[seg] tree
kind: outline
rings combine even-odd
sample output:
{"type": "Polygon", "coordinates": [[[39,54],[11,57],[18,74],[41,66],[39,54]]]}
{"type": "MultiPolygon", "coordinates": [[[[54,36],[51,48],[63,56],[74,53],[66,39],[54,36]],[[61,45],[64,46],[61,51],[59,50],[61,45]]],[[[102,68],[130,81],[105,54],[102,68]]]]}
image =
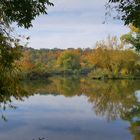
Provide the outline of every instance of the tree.
{"type": "Polygon", "coordinates": [[[15,61],[19,60],[19,59],[21,55],[21,47],[19,38],[13,36],[13,28],[12,30],[11,25],[13,22],[18,24],[17,25],[21,27],[28,28],[32,26],[32,22],[35,18],[41,14],[46,14],[47,12],[46,4],[49,5],[54,5],[48,0],[0,0],[0,94],[5,95],[3,94],[8,94],[12,95],[13,92],[18,93],[19,85],[18,87],[19,78],[17,74],[17,68],[15,64],[15,61]]]}
{"type": "Polygon", "coordinates": [[[120,42],[120,45],[115,37],[111,37],[113,38],[108,38],[108,40],[106,41],[102,41],[97,43],[96,46],[96,50],[95,48],[91,56],[91,60],[96,69],[107,70],[107,71],[116,75],[125,74],[133,74],[137,71],[136,66],[139,60],[139,56],[136,53],[129,49],[125,49],[125,51],[120,42]]]}
{"type": "Polygon", "coordinates": [[[111,8],[115,8],[115,9],[118,13],[119,14],[118,17],[119,18],[124,21],[125,25],[129,25],[130,23],[134,25],[135,26],[140,28],[140,0],[109,0],[109,6],[107,7],[111,8]],[[115,2],[115,6],[111,7],[113,6],[110,7],[111,2],[112,3],[114,4],[115,2]]]}
{"type": "Polygon", "coordinates": [[[53,6],[53,3],[49,2],[49,0],[0,0],[0,24],[11,24],[13,22],[17,22],[18,26],[22,26],[26,28],[28,28],[32,26],[32,20],[33,20],[38,16],[41,14],[47,14],[47,9],[46,4],[52,6],[53,6]]]}
{"type": "Polygon", "coordinates": [[[121,40],[126,44],[131,44],[133,48],[134,48],[138,51],[140,51],[140,29],[135,27],[136,26],[131,25],[129,26],[130,28],[130,32],[121,36],[121,40]]]}
{"type": "Polygon", "coordinates": [[[64,72],[66,70],[76,70],[80,69],[80,56],[75,53],[71,51],[65,51],[61,53],[57,61],[58,65],[62,68],[63,68],[64,72]]]}
{"type": "Polygon", "coordinates": [[[48,1],[50,0],[0,0],[0,56],[1,62],[5,63],[5,65],[1,65],[0,63],[1,66],[11,66],[14,61],[15,60],[19,58],[19,55],[14,55],[14,50],[20,47],[20,40],[12,35],[11,34],[12,30],[13,31],[10,25],[14,22],[16,22],[18,26],[26,28],[28,28],[32,26],[32,22],[35,18],[41,14],[47,14],[47,9],[46,4],[51,6],[54,4],[48,1]]]}

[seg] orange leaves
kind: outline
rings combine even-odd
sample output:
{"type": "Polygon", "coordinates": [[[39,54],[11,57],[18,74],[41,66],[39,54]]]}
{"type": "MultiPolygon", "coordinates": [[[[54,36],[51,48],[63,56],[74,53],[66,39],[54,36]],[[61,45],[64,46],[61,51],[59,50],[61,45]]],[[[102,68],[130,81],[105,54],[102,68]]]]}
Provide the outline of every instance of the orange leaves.
{"type": "Polygon", "coordinates": [[[18,63],[20,67],[21,70],[26,71],[31,71],[33,67],[33,65],[31,61],[31,53],[28,51],[24,51],[23,56],[19,62],[18,63]]]}

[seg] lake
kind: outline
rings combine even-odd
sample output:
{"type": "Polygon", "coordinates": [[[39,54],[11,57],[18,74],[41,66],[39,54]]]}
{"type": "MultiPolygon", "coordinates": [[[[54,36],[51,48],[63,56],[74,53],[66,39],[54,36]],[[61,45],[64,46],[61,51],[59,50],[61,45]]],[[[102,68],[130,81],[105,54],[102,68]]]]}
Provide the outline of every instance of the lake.
{"type": "Polygon", "coordinates": [[[80,78],[76,77],[52,77],[45,81],[32,81],[22,82],[21,86],[26,92],[23,94],[22,92],[18,94],[10,96],[9,94],[3,95],[0,96],[1,108],[0,113],[1,117],[0,122],[0,140],[58,140],[126,140],[140,140],[140,81],[123,80],[119,81],[95,81],[84,77],[80,78]]]}

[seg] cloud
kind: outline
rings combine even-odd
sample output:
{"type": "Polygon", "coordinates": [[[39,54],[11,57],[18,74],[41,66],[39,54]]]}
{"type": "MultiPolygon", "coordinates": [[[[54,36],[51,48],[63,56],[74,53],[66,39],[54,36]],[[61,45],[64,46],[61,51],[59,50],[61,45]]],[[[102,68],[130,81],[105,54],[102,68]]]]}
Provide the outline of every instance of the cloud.
{"type": "Polygon", "coordinates": [[[105,18],[105,9],[104,5],[106,1],[107,0],[102,0],[102,2],[97,0],[73,0],[69,1],[65,0],[57,1],[58,0],[53,0],[55,7],[48,8],[48,15],[41,16],[36,19],[33,23],[34,27],[29,30],[20,30],[23,34],[32,36],[31,37],[30,44],[30,47],[37,48],[52,48],[56,47],[61,48],[68,48],[75,47],[73,48],[83,47],[81,48],[89,47],[93,47],[96,42],[96,41],[104,39],[109,35],[114,35],[119,36],[124,33],[128,31],[127,27],[124,27],[121,22],[110,20],[109,19],[108,24],[102,24],[105,18]]]}
{"type": "Polygon", "coordinates": [[[108,0],[101,0],[103,1],[95,0],[73,0],[69,1],[65,0],[57,1],[59,0],[52,0],[52,1],[54,4],[55,5],[53,11],[62,11],[60,10],[67,11],[71,11],[69,10],[73,11],[77,10],[76,11],[83,9],[81,10],[93,9],[94,6],[94,8],[103,7],[104,9],[104,6],[107,1],[108,0]]]}
{"type": "Polygon", "coordinates": [[[69,48],[73,47],[76,48],[80,47],[83,48],[90,47],[94,47],[94,46],[97,41],[105,39],[108,35],[116,36],[120,37],[119,36],[128,30],[127,28],[121,25],[113,24],[92,24],[78,25],[72,24],[74,25],[68,24],[65,24],[61,25],[57,25],[53,26],[49,25],[48,28],[44,26],[41,27],[40,30],[37,31],[37,30],[32,31],[32,33],[30,42],[31,48],[32,46],[35,48],[56,48],[54,47],[61,48],[69,48]],[[38,35],[35,34],[37,33],[38,35]]]}

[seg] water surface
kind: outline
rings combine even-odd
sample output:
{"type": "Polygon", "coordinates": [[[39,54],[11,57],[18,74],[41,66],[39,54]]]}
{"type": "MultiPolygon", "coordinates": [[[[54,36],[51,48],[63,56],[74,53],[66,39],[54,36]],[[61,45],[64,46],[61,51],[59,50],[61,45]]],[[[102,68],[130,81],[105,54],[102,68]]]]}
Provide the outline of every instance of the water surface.
{"type": "Polygon", "coordinates": [[[21,94],[10,96],[11,95],[2,96],[0,97],[1,105],[0,136],[0,140],[37,140],[40,138],[45,138],[45,140],[113,140],[139,140],[140,138],[140,81],[94,81],[86,78],[70,77],[54,77],[46,81],[38,81],[22,83],[22,87],[27,91],[21,94]]]}

